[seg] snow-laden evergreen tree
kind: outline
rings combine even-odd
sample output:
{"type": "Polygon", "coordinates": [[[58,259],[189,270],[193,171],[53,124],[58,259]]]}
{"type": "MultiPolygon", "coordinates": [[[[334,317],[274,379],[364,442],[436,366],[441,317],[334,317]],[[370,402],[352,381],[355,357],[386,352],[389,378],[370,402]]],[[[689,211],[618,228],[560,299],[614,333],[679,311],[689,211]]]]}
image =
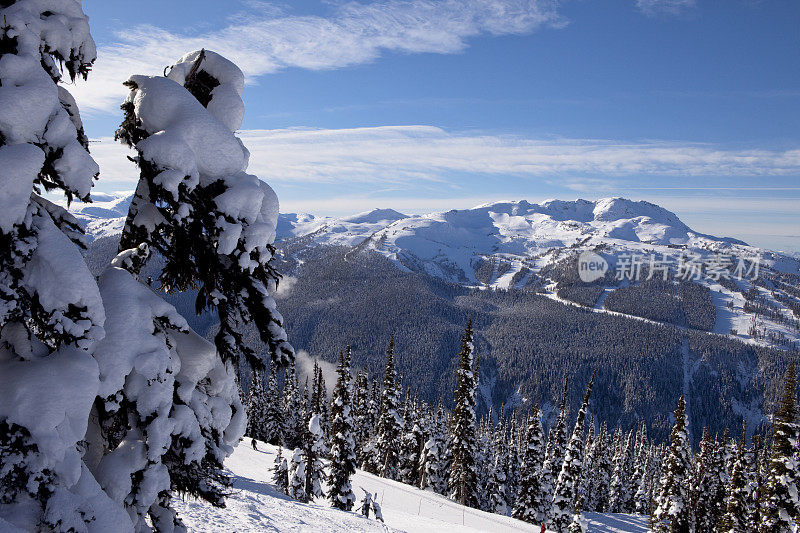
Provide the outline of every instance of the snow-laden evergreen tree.
{"type": "Polygon", "coordinates": [[[327,399],[327,389],[322,370],[315,359],[314,364],[311,398],[311,411],[320,414],[320,425],[324,436],[328,436],[329,422],[329,411],[327,399]]]}
{"type": "Polygon", "coordinates": [[[718,519],[717,515],[716,496],[718,485],[720,483],[717,444],[711,437],[708,427],[705,426],[699,446],[700,450],[694,457],[693,469],[690,494],[691,494],[693,518],[695,527],[698,531],[712,531],[717,525],[718,519]]]}
{"type": "Polygon", "coordinates": [[[765,493],[762,500],[759,530],[764,533],[771,532],[781,533],[794,531],[798,524],[798,515],[800,511],[798,479],[800,475],[798,461],[798,416],[795,367],[792,361],[786,372],[783,391],[778,408],[772,420],[772,444],[765,493]]]}
{"type": "Polygon", "coordinates": [[[509,510],[513,510],[516,506],[517,496],[519,492],[520,480],[520,435],[521,431],[518,424],[516,415],[511,418],[508,437],[505,469],[507,481],[506,497],[509,510]]]}
{"type": "Polygon", "coordinates": [[[489,511],[503,515],[508,515],[510,509],[508,499],[508,478],[506,471],[508,460],[508,454],[507,433],[501,417],[501,421],[494,432],[493,448],[494,454],[490,476],[488,495],[490,503],[490,507],[489,511]]]}
{"type": "Polygon", "coordinates": [[[354,422],[351,409],[352,403],[351,370],[351,349],[349,345],[341,354],[337,371],[338,376],[331,402],[331,408],[332,422],[331,427],[330,472],[328,478],[329,491],[328,496],[331,500],[334,507],[347,511],[352,510],[355,501],[355,497],[350,480],[356,469],[356,461],[354,436],[354,422]]]}
{"type": "Polygon", "coordinates": [[[264,439],[271,444],[276,445],[282,445],[284,438],[285,425],[284,414],[284,409],[282,395],[278,385],[276,365],[271,363],[267,389],[265,394],[264,415],[264,439]]]}
{"type": "Polygon", "coordinates": [[[399,390],[399,384],[394,363],[394,338],[392,334],[387,350],[387,355],[381,400],[380,416],[378,422],[375,447],[377,453],[378,473],[383,477],[396,480],[398,472],[399,450],[399,441],[402,433],[403,421],[399,412],[400,403],[399,390]]]}
{"type": "Polygon", "coordinates": [[[425,443],[427,439],[423,428],[424,424],[417,411],[416,401],[407,402],[404,417],[404,431],[401,440],[399,464],[399,480],[407,484],[415,486],[419,484],[421,475],[420,471],[421,457],[425,443]]]}
{"type": "Polygon", "coordinates": [[[371,417],[369,412],[370,406],[370,395],[369,382],[365,371],[359,370],[356,374],[354,382],[352,406],[354,426],[354,441],[356,446],[355,450],[358,465],[363,462],[363,455],[362,451],[367,442],[372,427],[371,422],[371,417]]]}
{"type": "Polygon", "coordinates": [[[247,422],[246,435],[252,438],[259,440],[266,441],[266,411],[267,403],[266,392],[263,386],[263,375],[261,370],[255,369],[252,374],[250,386],[248,391],[247,410],[247,422]]]}
{"type": "Polygon", "coordinates": [[[596,511],[607,511],[609,500],[609,492],[607,488],[610,486],[614,463],[613,462],[614,449],[612,436],[609,433],[604,421],[601,426],[597,448],[596,473],[597,484],[592,492],[593,509],[596,511]]]}
{"type": "Polygon", "coordinates": [[[209,309],[217,312],[220,324],[215,343],[223,361],[246,361],[252,368],[264,368],[267,361],[265,353],[246,344],[241,336],[244,324],[255,325],[272,361],[282,367],[295,357],[283,327],[283,320],[270,293],[280,278],[271,263],[278,211],[277,197],[268,185],[246,171],[249,154],[234,133],[241,125],[245,109],[240,97],[244,84],[244,76],[236,66],[213,52],[201,50],[185,55],[163,77],[133,76],[125,83],[132,91],[122,107],[125,118],[115,138],[136,149],[140,178],[121,236],[119,251],[130,249],[146,243],[166,261],[157,279],[163,289],[170,292],[198,287],[195,306],[198,313],[209,309]]]}
{"type": "Polygon", "coordinates": [[[681,396],[674,414],[675,422],[670,435],[670,442],[661,477],[659,494],[654,512],[651,518],[651,526],[654,531],[677,533],[688,532],[692,530],[692,512],[689,494],[689,488],[691,477],[691,449],[688,437],[688,422],[685,409],[685,399],[681,396]]]}
{"type": "Polygon", "coordinates": [[[123,106],[125,117],[117,138],[136,148],[141,177],[121,239],[120,254],[100,280],[107,317],[102,356],[97,359],[107,384],[98,391],[99,448],[108,450],[93,468],[141,525],[149,518],[159,530],[180,527],[168,505],[169,490],[195,495],[221,506],[227,480],[222,471],[222,461],[238,438],[237,424],[244,426],[244,415],[236,391],[234,363],[244,359],[255,369],[265,368],[266,356],[241,342],[240,325],[251,320],[256,325],[274,363],[284,365],[293,355],[268,288],[278,281],[270,263],[277,216],[277,200],[268,185],[245,173],[247,152],[233,132],[241,124],[243,75],[236,66],[213,52],[198,51],[183,57],[165,77],[133,76],[126,84],[132,91],[123,106]],[[218,352],[201,343],[174,311],[153,298],[151,289],[136,279],[152,250],[162,256],[165,262],[158,281],[167,292],[199,285],[196,310],[215,308],[222,323],[215,341],[218,352]],[[149,462],[141,466],[125,460],[132,446],[147,454],[149,462]],[[131,323],[145,342],[131,341],[131,323]],[[120,301],[119,294],[124,294],[137,305],[120,301]],[[121,354],[118,343],[132,347],[121,354]],[[164,348],[147,347],[156,342],[164,348]],[[139,381],[147,386],[130,387],[139,381]],[[143,364],[145,354],[152,363],[143,364]],[[113,319],[121,322],[114,330],[113,319]]]}
{"type": "Polygon", "coordinates": [[[544,455],[544,440],[541,410],[536,405],[527,420],[524,443],[524,450],[521,458],[520,479],[519,489],[512,515],[515,518],[535,524],[545,523],[551,501],[548,495],[551,491],[545,490],[543,484],[548,481],[541,473],[544,455]]]}
{"type": "Polygon", "coordinates": [[[559,412],[555,426],[551,428],[548,437],[547,454],[546,459],[549,459],[554,478],[560,473],[566,447],[567,443],[567,419],[568,415],[567,402],[568,381],[565,377],[559,409],[559,412]]]}
{"type": "Polygon", "coordinates": [[[746,445],[746,419],[742,429],[742,435],[736,450],[735,457],[727,490],[726,510],[722,518],[719,530],[723,533],[743,533],[750,531],[748,522],[749,522],[747,482],[747,472],[748,466],[745,462],[747,458],[745,453],[746,445]]]}
{"type": "MultiPolygon", "coordinates": [[[[493,441],[491,437],[491,432],[489,418],[486,418],[478,427],[476,437],[475,470],[477,478],[476,490],[477,504],[477,508],[487,512],[491,511],[491,500],[490,496],[491,482],[493,475],[492,470],[494,451],[493,441]]],[[[489,415],[491,418],[491,410],[489,415]]]]}
{"type": "Polygon", "coordinates": [[[144,244],[136,249],[120,253],[98,280],[106,311],[106,336],[96,347],[95,354],[102,378],[86,443],[90,469],[113,500],[125,506],[137,529],[146,529],[150,521],[158,531],[184,530],[170,505],[170,494],[181,493],[204,499],[214,505],[223,507],[230,480],[223,470],[223,460],[230,454],[244,432],[246,420],[231,362],[223,362],[214,346],[192,331],[183,317],[139,279],[135,273],[148,249],[144,244]]]}
{"type": "Polygon", "coordinates": [[[639,442],[637,445],[636,461],[633,478],[633,485],[635,489],[633,492],[633,500],[629,506],[633,512],[644,514],[649,514],[650,502],[650,487],[652,479],[652,467],[651,446],[648,440],[646,428],[645,424],[641,424],[639,432],[639,442]]]}
{"type": "MultiPolygon", "coordinates": [[[[757,531],[759,518],[758,507],[759,462],[758,457],[759,436],[753,435],[753,444],[751,447],[745,446],[743,450],[742,457],[743,471],[745,480],[743,501],[744,509],[744,525],[747,531],[757,531]]],[[[745,420],[743,426],[743,434],[746,434],[746,429],[747,421],[745,420]]]]}
{"type": "Polygon", "coordinates": [[[558,531],[562,531],[568,528],[572,520],[572,516],[578,502],[579,489],[583,470],[583,454],[584,450],[583,443],[587,411],[594,378],[594,373],[588,384],[582,404],[577,416],[574,428],[565,452],[561,470],[556,483],[550,516],[550,525],[558,531]]]}
{"type": "Polygon", "coordinates": [[[477,385],[477,377],[475,373],[475,365],[472,323],[470,318],[461,341],[461,349],[459,353],[459,367],[457,373],[457,386],[454,399],[455,406],[451,418],[451,432],[449,446],[452,459],[448,483],[450,497],[462,505],[476,507],[478,503],[476,461],[476,419],[475,408],[477,385]]]}
{"type": "Polygon", "coordinates": [[[0,492],[0,522],[27,531],[132,531],[132,524],[121,505],[110,500],[88,470],[82,442],[99,384],[97,363],[92,357],[98,340],[102,339],[105,313],[97,283],[80,254],[86,243],[81,225],[69,212],[42,197],[45,192],[90,203],[90,191],[100,170],[90,155],[77,105],[62,82],[62,69],[70,80],[87,77],[97,53],[80,2],[71,0],[49,1],[11,0],[0,3],[0,258],[0,492]]]}
{"type": "Polygon", "coordinates": [[[603,441],[603,435],[599,432],[595,433],[590,425],[589,435],[587,437],[584,470],[584,482],[583,486],[584,508],[589,511],[597,511],[598,489],[603,486],[600,485],[601,459],[603,441]]]}
{"type": "Polygon", "coordinates": [[[306,485],[306,468],[304,455],[301,447],[294,450],[289,468],[289,482],[288,495],[295,499],[302,502],[309,502],[309,497],[305,489],[306,485]]]}
{"type": "Polygon", "coordinates": [[[284,429],[284,438],[286,447],[292,449],[297,448],[301,446],[307,422],[305,418],[306,407],[302,391],[298,384],[295,364],[291,363],[287,369],[284,377],[283,400],[283,404],[285,408],[284,429]]]}
{"type": "Polygon", "coordinates": [[[324,474],[322,459],[326,452],[323,433],[320,423],[320,415],[313,412],[309,420],[307,431],[304,436],[303,451],[303,462],[305,466],[305,480],[304,491],[310,500],[323,496],[321,485],[321,480],[324,474]]]}
{"type": "Polygon", "coordinates": [[[286,459],[283,456],[282,447],[279,446],[279,449],[274,462],[272,480],[278,490],[282,493],[289,495],[289,471],[286,459]]]}
{"type": "Polygon", "coordinates": [[[620,439],[620,444],[615,453],[614,460],[614,464],[609,493],[609,500],[608,511],[614,513],[624,513],[629,511],[626,507],[627,503],[632,499],[631,492],[630,481],[633,449],[633,431],[627,433],[624,439],[620,439]]]}
{"type": "Polygon", "coordinates": [[[419,486],[423,489],[430,490],[440,494],[446,494],[447,488],[447,471],[449,464],[446,444],[447,440],[446,415],[440,403],[428,439],[424,444],[420,460],[420,467],[421,477],[419,486]]]}
{"type": "Polygon", "coordinates": [[[713,506],[711,510],[713,514],[712,520],[715,525],[719,525],[722,517],[726,510],[727,491],[727,487],[730,481],[730,471],[732,467],[736,447],[729,435],[729,430],[726,426],[721,439],[715,439],[714,446],[713,463],[713,477],[712,496],[713,506]]]}

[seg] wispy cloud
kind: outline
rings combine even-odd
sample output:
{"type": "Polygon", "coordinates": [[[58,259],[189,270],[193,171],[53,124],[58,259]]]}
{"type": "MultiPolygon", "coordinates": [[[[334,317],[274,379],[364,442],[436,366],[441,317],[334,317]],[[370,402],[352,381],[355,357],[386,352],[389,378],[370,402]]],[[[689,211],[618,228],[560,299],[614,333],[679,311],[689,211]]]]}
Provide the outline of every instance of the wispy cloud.
{"type": "MultiPolygon", "coordinates": [[[[729,149],[710,144],[658,141],[627,142],[597,139],[541,139],[467,132],[455,133],[431,126],[383,126],[379,127],[344,129],[312,129],[244,130],[239,134],[251,153],[249,171],[271,182],[355,183],[400,184],[411,182],[454,182],[454,176],[461,174],[495,175],[550,180],[563,176],[559,184],[577,191],[595,189],[616,177],[659,176],[784,176],[800,175],[800,149],[770,150],[757,148],[729,149]]],[[[124,158],[128,151],[108,137],[93,145],[92,152],[100,164],[104,182],[118,186],[136,179],[135,168],[124,158]]],[[[641,182],[641,186],[671,187],[669,182],[651,183],[641,182]]]]}
{"type": "Polygon", "coordinates": [[[87,83],[78,83],[72,90],[84,111],[106,111],[115,109],[127,92],[121,83],[132,74],[157,74],[186,52],[204,47],[222,54],[238,64],[250,81],[259,76],[292,67],[316,70],[341,68],[373,61],[385,52],[453,54],[464,50],[469,39],[476,36],[526,34],[543,27],[560,27],[566,23],[557,11],[558,0],[390,0],[370,3],[350,2],[334,7],[330,16],[292,15],[270,3],[249,2],[250,10],[235,17],[223,28],[203,33],[177,33],[153,26],[136,26],[118,34],[115,42],[99,43],[97,64],[87,83]]]}
{"type": "Polygon", "coordinates": [[[696,3],[695,0],[636,0],[636,5],[644,14],[649,16],[670,15],[677,15],[683,12],[687,9],[694,7],[696,3]]]}

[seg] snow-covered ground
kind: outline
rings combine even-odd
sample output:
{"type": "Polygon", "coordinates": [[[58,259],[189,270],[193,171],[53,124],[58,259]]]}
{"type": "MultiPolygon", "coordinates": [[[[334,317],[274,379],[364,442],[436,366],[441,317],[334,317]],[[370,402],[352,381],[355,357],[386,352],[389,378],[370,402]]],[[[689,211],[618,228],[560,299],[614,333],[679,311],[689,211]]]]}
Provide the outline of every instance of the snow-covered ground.
{"type": "MultiPolygon", "coordinates": [[[[247,438],[238,447],[225,464],[234,476],[234,493],[227,499],[227,509],[217,509],[204,502],[191,500],[176,500],[176,508],[191,531],[204,532],[234,531],[238,533],[253,531],[296,532],[337,532],[406,531],[410,533],[472,532],[539,532],[541,528],[511,518],[464,507],[440,495],[372,475],[359,470],[351,480],[358,499],[362,498],[365,490],[374,494],[382,509],[385,525],[372,518],[368,519],[355,512],[344,512],[331,508],[326,499],[306,504],[295,501],[277,491],[272,482],[272,468],[278,448],[262,443],[258,444],[258,451],[252,449],[247,438]]],[[[647,517],[631,515],[606,515],[592,513],[587,514],[590,532],[632,532],[647,531],[647,517]]]]}

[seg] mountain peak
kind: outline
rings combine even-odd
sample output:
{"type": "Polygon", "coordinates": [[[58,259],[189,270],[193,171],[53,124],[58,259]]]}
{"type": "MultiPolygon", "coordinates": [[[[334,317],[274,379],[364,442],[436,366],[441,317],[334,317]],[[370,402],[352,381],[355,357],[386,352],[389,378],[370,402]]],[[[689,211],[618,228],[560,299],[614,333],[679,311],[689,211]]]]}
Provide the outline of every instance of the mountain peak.
{"type": "Polygon", "coordinates": [[[401,219],[408,218],[408,216],[395,210],[387,208],[376,208],[369,211],[355,214],[350,216],[337,219],[340,222],[359,224],[374,224],[382,222],[393,222],[401,219]]]}

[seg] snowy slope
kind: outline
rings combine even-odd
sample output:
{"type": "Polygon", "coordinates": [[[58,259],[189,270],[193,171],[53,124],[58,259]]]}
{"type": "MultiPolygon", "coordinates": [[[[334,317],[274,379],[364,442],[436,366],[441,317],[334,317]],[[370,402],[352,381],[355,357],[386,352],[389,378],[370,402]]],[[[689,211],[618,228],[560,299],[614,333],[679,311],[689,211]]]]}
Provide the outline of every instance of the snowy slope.
{"type": "MultiPolygon", "coordinates": [[[[443,532],[475,533],[480,532],[540,532],[539,527],[507,517],[466,508],[436,494],[375,476],[359,470],[353,478],[352,483],[358,499],[363,496],[362,488],[376,495],[382,509],[385,525],[371,518],[367,519],[354,512],[348,513],[332,509],[325,500],[307,504],[297,502],[278,492],[272,483],[272,468],[277,448],[259,442],[259,451],[252,450],[248,439],[240,444],[225,465],[235,475],[234,494],[227,499],[227,509],[217,509],[203,502],[176,500],[176,508],[191,531],[204,532],[235,531],[240,533],[251,531],[303,532],[337,532],[406,531],[410,533],[443,532]]],[[[646,517],[627,515],[610,515],[590,514],[590,532],[646,531],[646,517]]]]}

